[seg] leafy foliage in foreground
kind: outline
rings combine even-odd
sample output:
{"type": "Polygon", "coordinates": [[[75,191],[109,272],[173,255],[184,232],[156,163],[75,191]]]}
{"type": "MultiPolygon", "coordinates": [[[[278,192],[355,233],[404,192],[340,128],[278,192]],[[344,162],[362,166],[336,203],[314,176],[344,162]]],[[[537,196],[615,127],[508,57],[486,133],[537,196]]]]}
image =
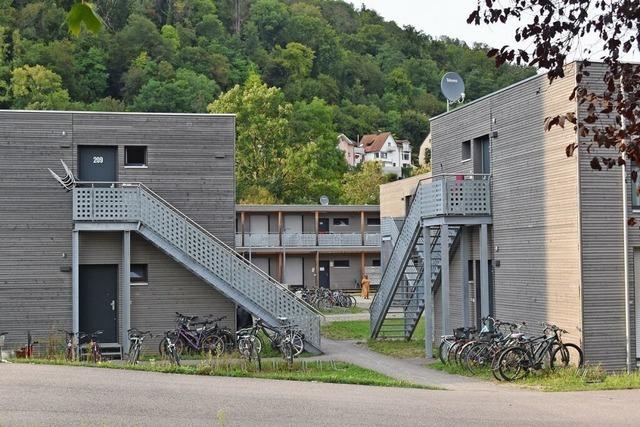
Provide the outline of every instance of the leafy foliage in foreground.
{"type": "Polygon", "coordinates": [[[335,145],[338,132],[353,137],[382,130],[392,131],[398,138],[411,140],[416,150],[429,131],[428,118],[445,110],[445,102],[439,94],[439,81],[444,72],[452,70],[464,75],[467,85],[467,99],[472,100],[535,73],[532,68],[506,65],[497,69],[487,56],[488,46],[468,46],[457,40],[432,38],[411,27],[400,28],[367,8],[356,9],[344,1],[225,0],[153,1],[145,0],[95,0],[90,11],[81,3],[48,0],[0,1],[0,108],[172,112],[220,111],[238,113],[238,200],[261,203],[316,203],[319,195],[328,194],[332,202],[376,203],[367,191],[358,198],[342,188],[343,181],[354,181],[335,145]],[[101,32],[80,31],[78,36],[70,36],[82,27],[95,30],[96,24],[89,13],[94,10],[103,23],[101,32]],[[66,20],[71,9],[73,19],[66,20]]]}

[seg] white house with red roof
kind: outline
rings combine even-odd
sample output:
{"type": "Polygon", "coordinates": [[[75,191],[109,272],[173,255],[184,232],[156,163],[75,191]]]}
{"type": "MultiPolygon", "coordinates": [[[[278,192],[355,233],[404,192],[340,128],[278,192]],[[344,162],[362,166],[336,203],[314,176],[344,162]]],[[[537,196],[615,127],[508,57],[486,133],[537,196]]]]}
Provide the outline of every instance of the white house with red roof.
{"type": "Polygon", "coordinates": [[[349,165],[355,166],[363,162],[372,161],[377,161],[382,163],[382,168],[385,173],[395,174],[398,178],[402,177],[402,168],[412,166],[411,159],[411,143],[406,140],[395,140],[391,132],[382,132],[380,133],[364,135],[358,142],[354,142],[343,134],[338,136],[338,148],[345,153],[345,157],[349,165]]]}

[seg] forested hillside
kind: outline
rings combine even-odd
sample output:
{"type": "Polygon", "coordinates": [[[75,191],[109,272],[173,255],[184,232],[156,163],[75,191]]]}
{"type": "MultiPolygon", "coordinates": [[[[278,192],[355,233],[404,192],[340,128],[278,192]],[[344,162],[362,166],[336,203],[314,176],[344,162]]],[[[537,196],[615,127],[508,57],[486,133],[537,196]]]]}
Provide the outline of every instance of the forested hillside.
{"type": "Polygon", "coordinates": [[[345,173],[371,175],[371,171],[349,171],[335,146],[338,132],[352,137],[381,130],[391,130],[398,138],[410,140],[416,149],[429,131],[428,118],[446,109],[439,91],[440,78],[445,71],[458,71],[466,80],[468,101],[534,74],[533,70],[509,65],[496,69],[484,46],[469,47],[453,39],[435,39],[409,27],[401,28],[367,9],[357,9],[343,1],[315,0],[95,0],[94,6],[106,25],[97,35],[83,31],[79,37],[70,36],[64,19],[73,1],[36,0],[0,0],[0,108],[175,112],[233,112],[238,114],[238,199],[248,201],[315,202],[320,194],[328,194],[333,202],[350,199],[348,185],[359,179],[345,179],[345,173]]]}

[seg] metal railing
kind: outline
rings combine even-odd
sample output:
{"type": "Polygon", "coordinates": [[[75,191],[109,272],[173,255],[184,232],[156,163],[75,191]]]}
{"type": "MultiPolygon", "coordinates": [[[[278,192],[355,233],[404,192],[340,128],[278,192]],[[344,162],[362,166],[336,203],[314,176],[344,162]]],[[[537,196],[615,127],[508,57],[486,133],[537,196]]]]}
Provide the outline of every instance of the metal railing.
{"type": "Polygon", "coordinates": [[[251,302],[276,317],[285,317],[303,329],[306,339],[317,348],[320,348],[320,319],[322,315],[315,309],[299,299],[283,285],[266,274],[212,234],[141,183],[80,183],[73,191],[73,221],[124,222],[136,222],[147,227],[236,290],[251,302]]]}
{"type": "Polygon", "coordinates": [[[409,210],[387,263],[377,292],[370,308],[372,333],[379,328],[391,302],[396,288],[409,261],[410,254],[418,238],[422,218],[453,215],[458,216],[490,215],[490,175],[482,174],[471,175],[459,174],[444,174],[421,180],[417,183],[413,199],[409,210]]]}
{"type": "MultiPolygon", "coordinates": [[[[268,248],[279,247],[304,247],[327,246],[363,246],[362,233],[330,233],[326,234],[304,233],[283,233],[280,241],[280,235],[277,233],[244,233],[244,240],[242,233],[237,233],[235,239],[236,247],[268,248]]],[[[364,233],[364,246],[380,246],[381,242],[381,237],[380,233],[364,233]]]]}

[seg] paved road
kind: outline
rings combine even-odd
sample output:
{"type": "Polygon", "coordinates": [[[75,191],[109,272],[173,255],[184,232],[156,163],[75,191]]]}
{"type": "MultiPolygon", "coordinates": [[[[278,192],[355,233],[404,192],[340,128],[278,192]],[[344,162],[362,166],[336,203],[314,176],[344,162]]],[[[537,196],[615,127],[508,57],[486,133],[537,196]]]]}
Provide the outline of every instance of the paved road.
{"type": "Polygon", "coordinates": [[[16,364],[0,365],[0,426],[23,425],[129,425],[288,426],[351,426],[485,425],[489,426],[512,425],[637,425],[640,418],[640,391],[628,391],[554,394],[528,391],[438,391],[329,384],[179,375],[91,368],[16,364]]]}

